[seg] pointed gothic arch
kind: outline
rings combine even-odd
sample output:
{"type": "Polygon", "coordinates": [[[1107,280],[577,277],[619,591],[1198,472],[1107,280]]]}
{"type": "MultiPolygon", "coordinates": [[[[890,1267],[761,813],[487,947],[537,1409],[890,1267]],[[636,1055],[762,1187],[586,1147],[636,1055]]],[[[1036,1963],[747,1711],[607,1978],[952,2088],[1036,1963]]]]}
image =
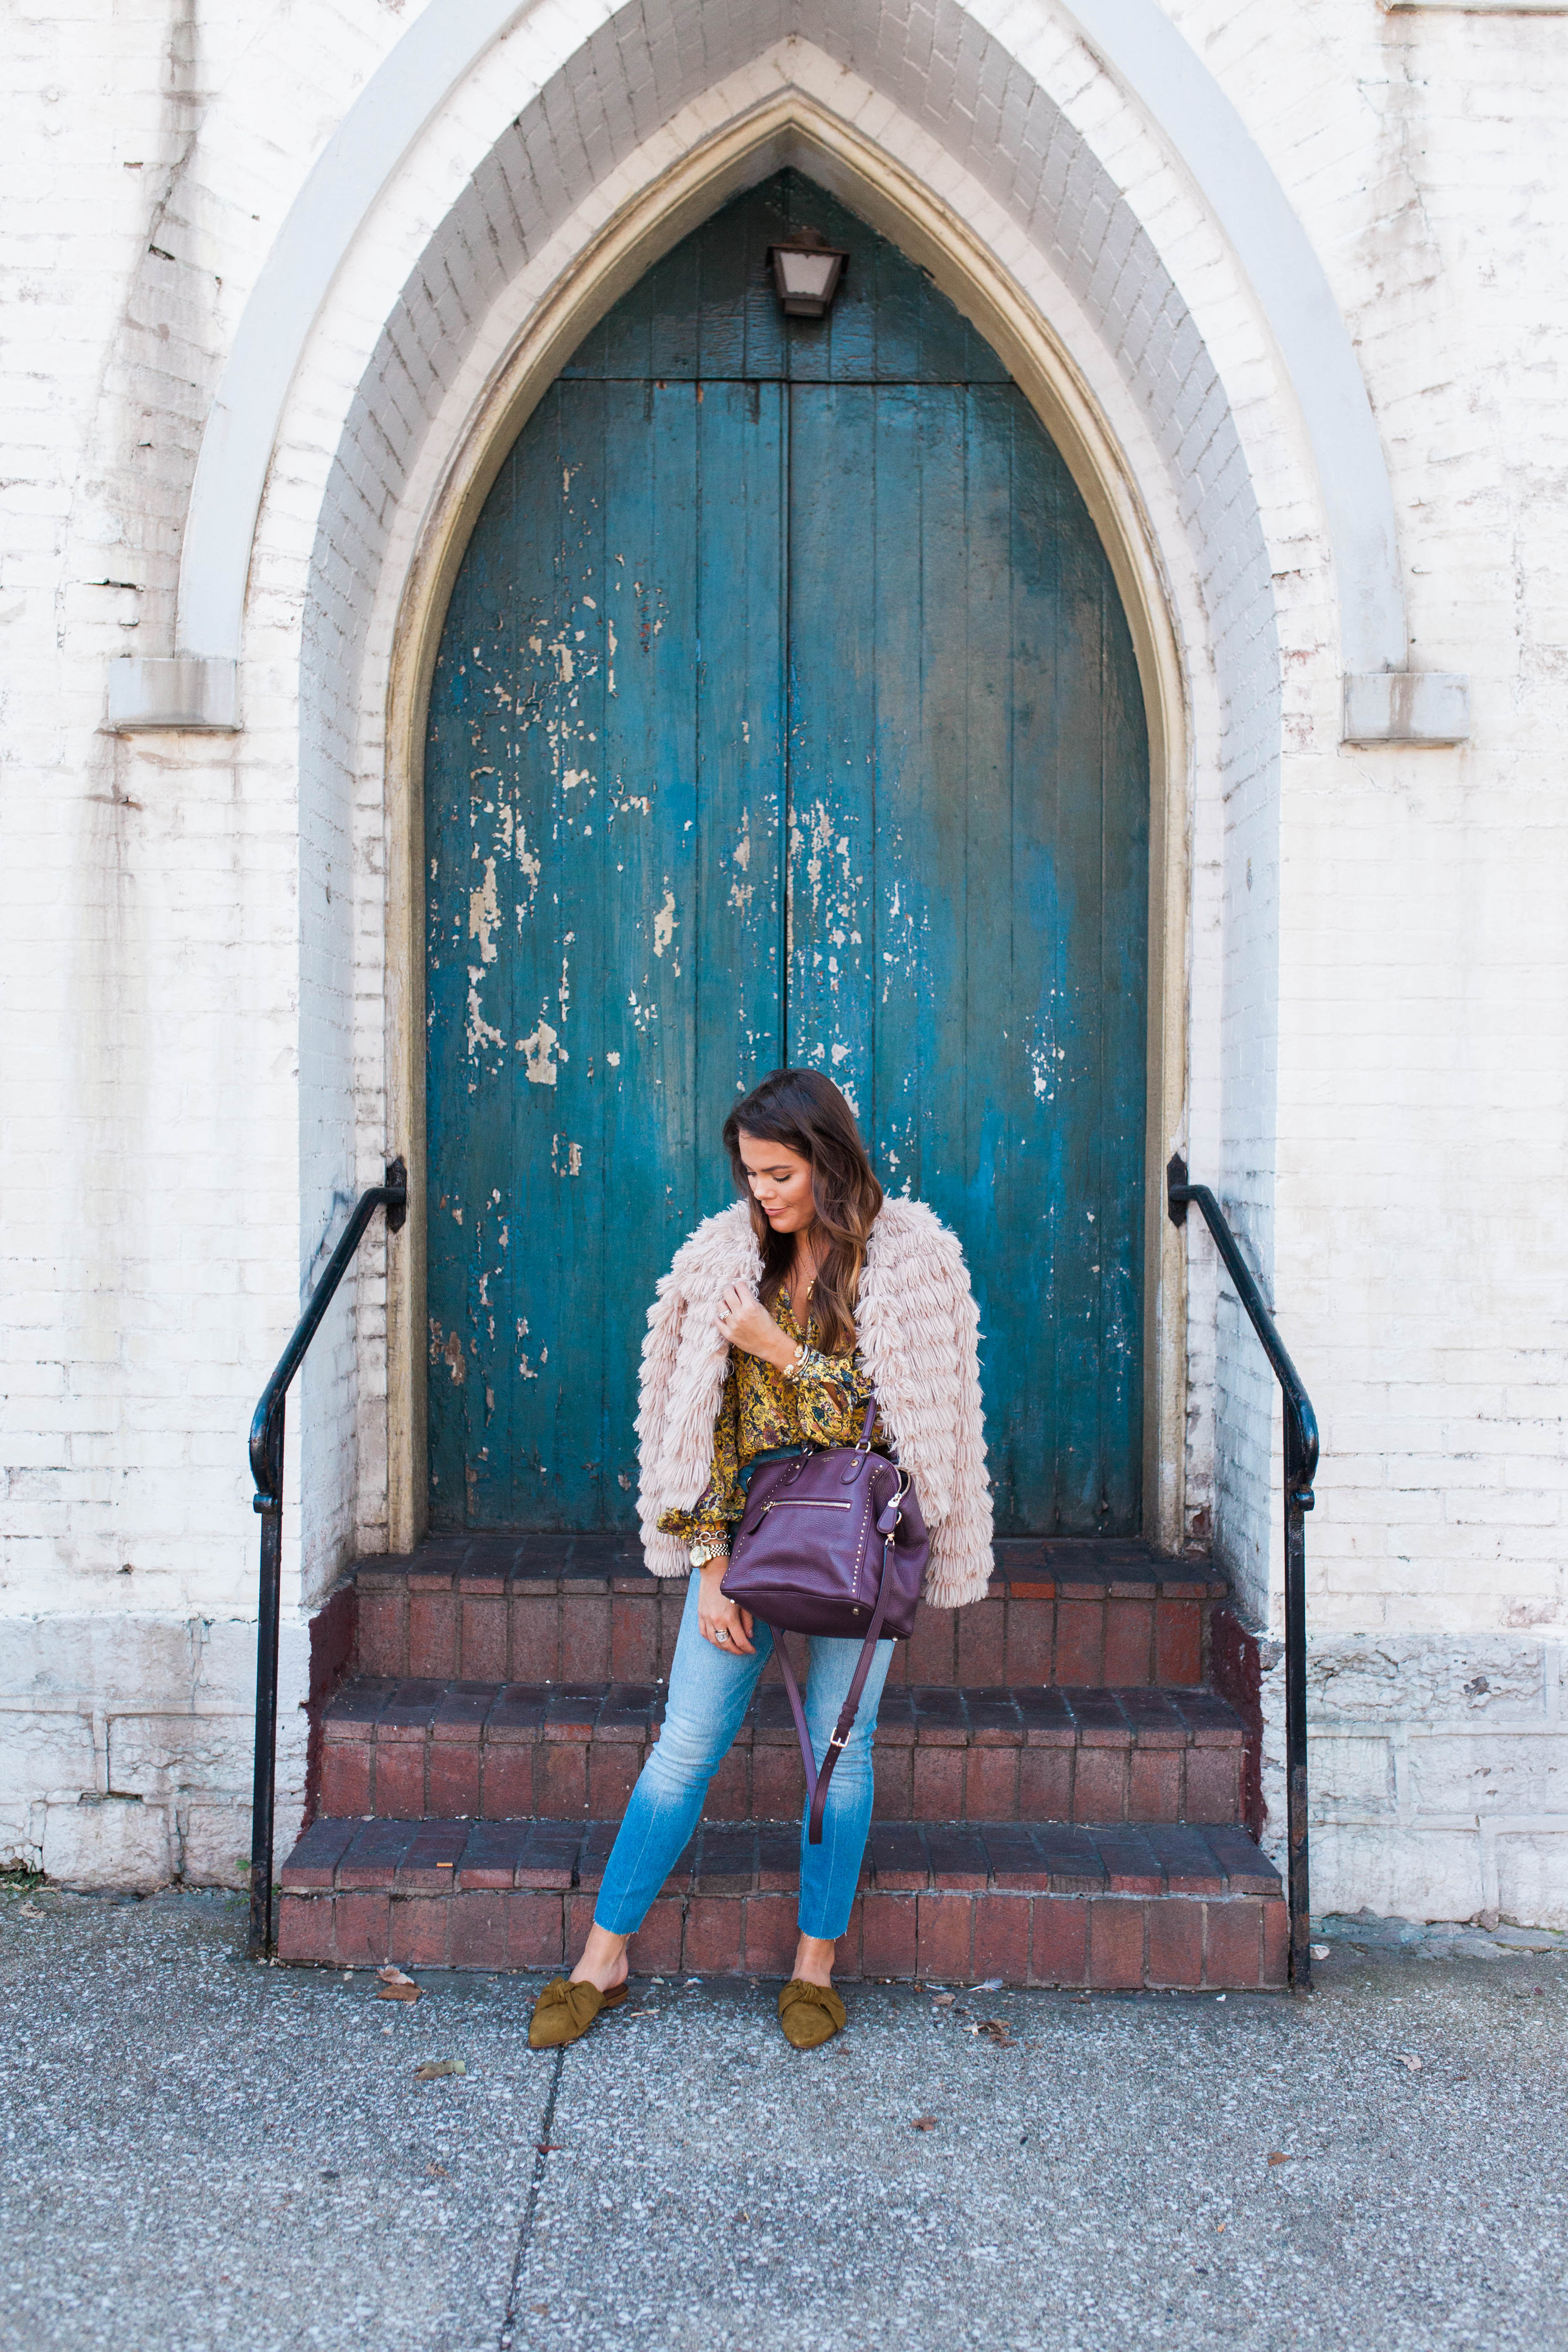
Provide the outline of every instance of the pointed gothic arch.
{"type": "MultiPolygon", "coordinates": [[[[425,1171],[423,762],[431,680],[454,583],[485,501],[534,410],[597,323],[660,258],[738,193],[789,165],[831,192],[929,274],[1001,358],[1071,473],[1101,538],[1132,635],[1149,734],[1148,962],[1143,1252],[1137,1284],[1144,1302],[1143,1487],[1146,1527],[1169,1546],[1179,1541],[1185,1373],[1180,1353],[1185,1254],[1162,1209],[1166,1140],[1183,1122],[1185,1087],[1186,808],[1189,755],[1186,681],[1156,546],[1113,439],[1064,348],[981,241],[905,169],[794,90],[768,101],[692,149],[587,245],[529,317],[457,435],[406,563],[392,567],[401,583],[388,671],[384,759],[390,856],[389,970],[397,975],[389,1043],[393,1129],[406,1142],[416,1193],[425,1171]]],[[[389,1303],[392,1542],[411,1544],[423,1521],[427,1411],[426,1288],[422,1204],[417,1202],[389,1303]]]]}
{"type": "MultiPolygon", "coordinates": [[[[520,251],[492,300],[466,367],[437,376],[434,357],[451,324],[444,288],[454,251],[471,252],[479,234],[475,206],[497,201],[495,163],[474,174],[469,216],[447,221],[407,284],[347,418],[317,531],[305,634],[301,752],[331,765],[325,715],[341,698],[357,704],[387,831],[386,1130],[402,1138],[411,1167],[423,1170],[423,950],[418,920],[420,763],[425,693],[447,593],[473,521],[506,452],[567,356],[629,284],[734,191],[791,162],[829,188],[921,264],[1001,354],[1066,460],[1102,535],[1134,637],[1151,737],[1150,949],[1144,1292],[1145,1306],[1144,1495],[1148,1532],[1173,1546],[1182,1534],[1188,1379],[1185,1255],[1163,1213],[1160,1170],[1186,1121],[1190,800],[1197,706],[1219,766],[1264,786],[1278,740],[1278,672],[1268,553],[1238,434],[1196,333],[1171,316],[1164,346],[1187,372],[1164,431],[1205,451],[1206,497],[1224,518],[1207,578],[1173,601],[1172,558],[1182,523],[1174,507],[1156,529],[1147,501],[1159,452],[1145,450],[1140,474],[1127,459],[1128,417],[1111,427],[1103,397],[1042,303],[999,256],[1000,236],[979,233],[963,185],[944,189],[912,126],[893,116],[874,139],[829,100],[837,75],[828,60],[791,45],[789,79],[759,70],[670,124],[672,156],[614,205],[590,198],[531,271],[520,251]],[[401,435],[408,454],[391,519],[369,510],[366,458],[401,435]],[[1228,720],[1214,709],[1213,673],[1228,657],[1207,643],[1206,602],[1250,676],[1228,681],[1228,720]],[[406,415],[422,387],[428,408],[422,439],[409,434],[406,415]],[[372,609],[354,609],[361,583],[373,583],[372,609]]],[[[425,1280],[417,1214],[389,1288],[385,1381],[389,1540],[407,1544],[422,1522],[425,1423],[425,1280]]],[[[511,167],[527,153],[518,121],[511,167]]]]}

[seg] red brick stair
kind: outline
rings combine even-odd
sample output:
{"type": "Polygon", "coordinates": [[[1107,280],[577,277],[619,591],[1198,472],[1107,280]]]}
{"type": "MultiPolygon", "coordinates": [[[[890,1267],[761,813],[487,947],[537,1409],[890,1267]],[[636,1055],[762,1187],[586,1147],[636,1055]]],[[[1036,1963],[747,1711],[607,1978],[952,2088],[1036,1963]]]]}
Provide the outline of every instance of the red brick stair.
{"type": "MultiPolygon", "coordinates": [[[[377,1676],[459,1678],[484,1683],[649,1683],[667,1677],[685,1595],[685,1582],[655,1579],[643,1567],[639,1551],[613,1538],[531,1538],[527,1545],[488,1538],[436,1538],[410,1558],[368,1559],[356,1569],[357,1671],[377,1676]]],[[[1204,1563],[1164,1560],[1134,1543],[998,1542],[998,1571],[987,1599],[961,1611],[922,1609],[912,1640],[896,1644],[889,1681],[931,1685],[1194,1686],[1204,1683],[1206,1614],[1228,1589],[1204,1563]]]]}
{"type": "MultiPolygon", "coordinates": [[[[860,1893],[836,1969],[845,1979],[1001,1975],[1007,1981],[1054,1986],[1267,1988],[1283,1982],[1287,1927],[1278,1876],[1244,1832],[1235,1826],[1101,1826],[1009,1822],[873,1824],[860,1893]]],[[[340,1965],[548,1969],[562,1965],[585,1934],[616,1822],[320,1820],[306,1832],[283,1869],[280,1945],[286,1958],[340,1965]]],[[[793,1955],[799,1824],[706,1823],[670,1876],[631,1948],[633,1969],[782,1974],[793,1955]]]]}
{"type": "MultiPolygon", "coordinates": [[[[1009,1981],[1082,1986],[1274,1987],[1285,1982],[1286,1914],[1279,1877],[1241,1824],[1257,1765],[1244,1719],[1207,1684],[1214,1616],[1228,1590],[1205,1562],[1163,1560],[1138,1543],[998,1543],[998,1572],[985,1601],[964,1612],[923,1610],[915,1639],[897,1646],[876,1729],[876,1815],[840,1974],[878,1977],[1001,1975],[1009,1981]]],[[[279,1950],[289,1960],[497,1969],[557,1967],[580,1947],[619,1814],[656,1734],[685,1587],[653,1580],[619,1538],[433,1538],[410,1559],[364,1560],[333,1603],[348,1675],[313,1720],[310,1824],[281,1871],[279,1950]]],[[[632,1947],[635,1969],[780,1973],[791,1957],[802,1775],[791,1725],[771,1666],[736,1747],[712,1784],[703,1823],[632,1947]]]]}
{"type": "MultiPolygon", "coordinates": [[[[876,1816],[880,1819],[1233,1822],[1239,1819],[1244,1727],[1232,1708],[1208,1690],[903,1686],[884,1690],[876,1727],[876,1816]]],[[[663,1688],[650,1685],[499,1685],[355,1677],[324,1710],[319,1806],[326,1815],[488,1819],[618,1816],[657,1736],[663,1688]]],[[[708,1792],[707,1819],[774,1821],[799,1817],[805,1790],[797,1740],[782,1687],[763,1688],[708,1792]]]]}

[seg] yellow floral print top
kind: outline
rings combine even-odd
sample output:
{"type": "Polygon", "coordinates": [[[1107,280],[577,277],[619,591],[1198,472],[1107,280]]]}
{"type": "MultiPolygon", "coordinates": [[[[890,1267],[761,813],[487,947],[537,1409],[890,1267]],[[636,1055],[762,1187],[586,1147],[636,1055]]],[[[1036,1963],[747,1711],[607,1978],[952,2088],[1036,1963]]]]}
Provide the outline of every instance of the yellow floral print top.
{"type": "MultiPolygon", "coordinates": [[[[739,1474],[757,1455],[784,1447],[852,1443],[857,1438],[873,1384],[856,1352],[829,1356],[815,1349],[816,1318],[810,1318],[803,1333],[782,1290],[770,1306],[773,1318],[790,1339],[805,1344],[806,1353],[792,1378],[764,1360],[732,1349],[716,1424],[712,1470],[707,1486],[692,1509],[665,1511],[657,1527],[688,1544],[716,1542],[727,1547],[730,1528],[743,1515],[746,1498],[739,1474]]],[[[872,1444],[883,1454],[891,1450],[879,1415],[873,1424],[872,1444]]]]}

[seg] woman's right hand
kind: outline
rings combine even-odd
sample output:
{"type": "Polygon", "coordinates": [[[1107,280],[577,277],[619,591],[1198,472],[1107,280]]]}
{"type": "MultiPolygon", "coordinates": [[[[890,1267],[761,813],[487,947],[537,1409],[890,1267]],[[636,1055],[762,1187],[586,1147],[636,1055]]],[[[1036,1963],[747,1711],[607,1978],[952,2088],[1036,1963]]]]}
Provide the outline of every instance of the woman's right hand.
{"type": "Polygon", "coordinates": [[[798,1341],[792,1340],[745,1286],[737,1282],[729,1286],[720,1300],[717,1315],[718,1328],[729,1346],[781,1369],[794,1361],[800,1351],[798,1341]]]}
{"type": "Polygon", "coordinates": [[[699,1631],[716,1649],[730,1654],[756,1654],[752,1638],[752,1614],[722,1593],[722,1580],[729,1563],[727,1556],[706,1564],[700,1571],[699,1631]]]}

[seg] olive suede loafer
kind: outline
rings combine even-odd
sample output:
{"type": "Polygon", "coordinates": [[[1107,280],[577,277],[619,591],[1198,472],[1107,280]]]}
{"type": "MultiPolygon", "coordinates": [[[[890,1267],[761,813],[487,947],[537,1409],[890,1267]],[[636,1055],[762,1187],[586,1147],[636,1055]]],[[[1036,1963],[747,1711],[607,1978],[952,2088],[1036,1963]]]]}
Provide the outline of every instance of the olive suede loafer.
{"type": "Polygon", "coordinates": [[[603,1992],[589,1981],[572,1982],[557,1976],[543,1990],[537,2000],[529,2023],[529,2048],[536,2050],[566,2046],[578,2041],[602,2012],[619,2006],[626,2000],[628,1988],[624,1982],[603,1992]]]}
{"type": "Polygon", "coordinates": [[[781,1989],[778,2003],[780,2026],[787,2041],[799,2051],[818,2048],[845,2028],[848,2014],[841,1998],[831,1987],[823,1987],[805,1979],[792,1979],[781,1989]]]}

